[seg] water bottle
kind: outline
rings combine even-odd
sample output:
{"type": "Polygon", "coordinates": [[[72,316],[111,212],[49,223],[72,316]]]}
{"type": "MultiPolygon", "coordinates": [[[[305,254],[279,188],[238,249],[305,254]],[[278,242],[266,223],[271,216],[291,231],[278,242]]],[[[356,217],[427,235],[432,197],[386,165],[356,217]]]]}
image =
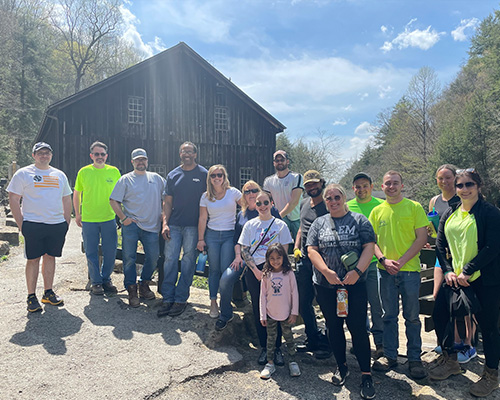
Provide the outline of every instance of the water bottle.
{"type": "Polygon", "coordinates": [[[196,271],[196,272],[203,273],[204,273],[207,259],[207,252],[205,248],[204,251],[200,253],[197,260],[196,271]]]}

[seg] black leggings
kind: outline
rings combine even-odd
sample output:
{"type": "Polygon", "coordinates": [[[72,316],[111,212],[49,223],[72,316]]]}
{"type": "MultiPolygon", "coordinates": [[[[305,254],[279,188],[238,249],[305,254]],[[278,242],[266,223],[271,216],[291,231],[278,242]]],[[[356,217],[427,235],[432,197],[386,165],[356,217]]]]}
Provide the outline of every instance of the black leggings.
{"type": "MultiPolygon", "coordinates": [[[[255,325],[257,332],[258,337],[261,348],[266,349],[267,345],[267,332],[266,327],[263,327],[260,321],[260,282],[256,279],[254,274],[249,267],[245,274],[245,279],[248,291],[250,292],[255,325]]],[[[278,324],[278,329],[276,341],[276,348],[280,348],[282,340],[282,333],[281,324],[278,324]]],[[[262,270],[264,264],[261,264],[256,267],[260,270],[262,270]]]]}
{"type": "Polygon", "coordinates": [[[343,286],[348,292],[348,316],[344,318],[337,316],[337,289],[341,286],[337,286],[331,289],[319,285],[315,285],[316,291],[316,298],[326,321],[327,332],[329,341],[335,357],[338,366],[346,364],[346,340],[344,332],[344,320],[352,336],[352,340],[359,366],[362,372],[371,372],[370,351],[370,346],[368,334],[366,326],[367,310],[367,295],[365,282],[358,282],[354,285],[347,285],[343,286]]]}

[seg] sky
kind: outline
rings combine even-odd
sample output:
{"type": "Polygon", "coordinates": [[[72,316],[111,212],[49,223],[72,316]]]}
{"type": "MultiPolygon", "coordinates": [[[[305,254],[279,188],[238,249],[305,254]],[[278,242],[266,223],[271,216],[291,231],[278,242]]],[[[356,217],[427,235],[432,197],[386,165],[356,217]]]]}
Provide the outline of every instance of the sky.
{"type": "Polygon", "coordinates": [[[443,88],[453,80],[466,60],[471,38],[483,19],[500,7],[498,1],[481,0],[160,0],[126,0],[122,12],[126,25],[123,37],[149,57],[183,41],[287,127],[286,132],[292,140],[316,137],[319,130],[340,138],[339,153],[344,160],[355,160],[372,138],[378,113],[395,105],[406,92],[410,79],[423,65],[434,69],[443,88]]]}

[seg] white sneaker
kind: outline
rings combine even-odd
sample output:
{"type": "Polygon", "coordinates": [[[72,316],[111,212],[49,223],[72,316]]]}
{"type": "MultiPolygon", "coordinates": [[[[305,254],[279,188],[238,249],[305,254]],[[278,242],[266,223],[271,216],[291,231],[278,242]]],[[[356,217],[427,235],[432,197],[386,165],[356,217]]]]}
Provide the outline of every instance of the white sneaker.
{"type": "Polygon", "coordinates": [[[209,315],[211,318],[215,319],[219,318],[220,312],[219,314],[219,309],[216,303],[215,305],[211,305],[209,315]]]}
{"type": "Polygon", "coordinates": [[[266,380],[270,378],[272,374],[276,371],[276,368],[274,364],[267,363],[262,371],[261,370],[260,377],[261,379],[265,379],[266,380]]]}
{"type": "Polygon", "coordinates": [[[290,362],[289,365],[290,376],[293,377],[297,377],[301,375],[301,372],[299,367],[297,363],[295,362],[290,362]]]}

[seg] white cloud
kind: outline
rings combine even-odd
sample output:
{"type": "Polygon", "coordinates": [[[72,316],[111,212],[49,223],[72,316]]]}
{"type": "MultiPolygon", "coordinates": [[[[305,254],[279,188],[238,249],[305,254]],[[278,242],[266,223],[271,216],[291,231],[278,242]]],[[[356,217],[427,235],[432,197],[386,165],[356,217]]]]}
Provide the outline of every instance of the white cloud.
{"type": "Polygon", "coordinates": [[[455,41],[463,41],[467,40],[467,36],[465,32],[465,30],[470,30],[474,31],[480,23],[479,19],[475,18],[472,18],[468,19],[462,19],[459,26],[454,30],[450,33],[455,41]]]}
{"type": "Polygon", "coordinates": [[[368,145],[373,143],[374,139],[374,133],[377,128],[368,122],[364,121],[357,126],[354,131],[354,136],[349,139],[349,150],[352,151],[358,152],[363,149],[368,145]]]}
{"type": "Polygon", "coordinates": [[[360,100],[362,101],[370,96],[369,95],[369,94],[365,92],[366,93],[360,93],[359,96],[360,100]]]}
{"type": "Polygon", "coordinates": [[[368,122],[364,121],[356,127],[354,133],[355,135],[368,136],[373,134],[373,132],[374,126],[372,125],[368,122]]]}
{"type": "Polygon", "coordinates": [[[393,88],[389,85],[387,86],[379,86],[378,89],[378,95],[380,99],[382,99],[386,98],[389,93],[393,91],[393,88]]]}
{"type": "Polygon", "coordinates": [[[388,29],[386,26],[382,25],[380,28],[380,29],[382,33],[386,33],[388,29]]]}
{"type": "Polygon", "coordinates": [[[350,103],[348,106],[342,107],[342,110],[345,111],[352,111],[353,109],[352,105],[350,103]]]}
{"type": "Polygon", "coordinates": [[[332,124],[334,126],[339,126],[339,125],[341,126],[346,125],[348,121],[346,119],[342,118],[339,118],[335,120],[332,124]]]}
{"type": "Polygon", "coordinates": [[[380,49],[385,53],[391,51],[396,47],[401,50],[410,47],[420,48],[422,50],[427,50],[433,46],[439,41],[441,36],[445,34],[444,32],[438,32],[429,26],[424,30],[416,29],[410,30],[411,26],[417,19],[412,19],[405,27],[404,31],[400,33],[391,41],[385,41],[380,49]]]}

